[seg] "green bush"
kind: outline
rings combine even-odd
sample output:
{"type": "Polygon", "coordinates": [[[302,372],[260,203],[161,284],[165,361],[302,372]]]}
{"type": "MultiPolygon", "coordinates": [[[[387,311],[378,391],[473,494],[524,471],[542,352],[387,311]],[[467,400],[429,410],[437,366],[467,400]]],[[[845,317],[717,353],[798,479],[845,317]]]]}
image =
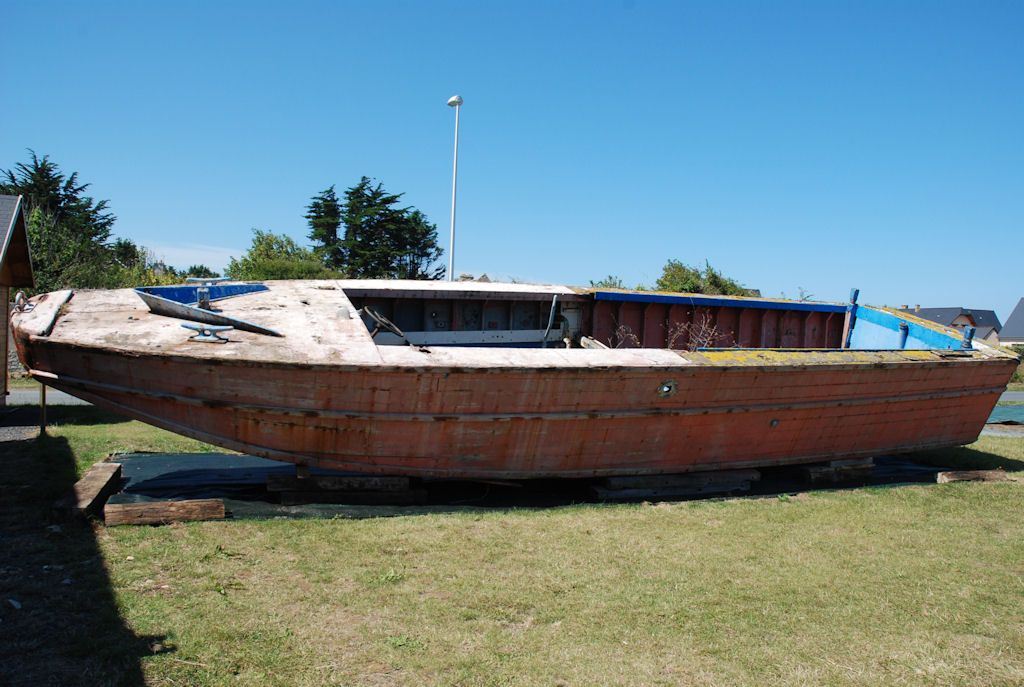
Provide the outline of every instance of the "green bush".
{"type": "MultiPolygon", "coordinates": [[[[1011,378],[1011,383],[1024,383],[1024,362],[1023,360],[1011,378]]],[[[1024,345],[1016,345],[1009,347],[1024,359],[1024,345]]]]}

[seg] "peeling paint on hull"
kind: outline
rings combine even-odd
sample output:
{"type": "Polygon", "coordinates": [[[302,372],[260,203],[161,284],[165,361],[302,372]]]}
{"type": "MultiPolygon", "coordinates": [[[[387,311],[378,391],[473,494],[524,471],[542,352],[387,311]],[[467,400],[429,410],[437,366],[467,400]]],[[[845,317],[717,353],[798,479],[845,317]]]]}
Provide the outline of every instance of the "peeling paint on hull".
{"type": "MultiPolygon", "coordinates": [[[[514,351],[488,355],[472,349],[423,353],[407,347],[361,353],[350,362],[325,359],[261,360],[233,359],[218,346],[191,348],[148,341],[127,352],[128,338],[118,347],[95,345],[59,324],[49,335],[16,328],[19,352],[41,381],[95,403],[174,432],[253,455],[328,468],[395,475],[509,479],[683,472],[689,470],[797,463],[957,445],[975,440],[1017,363],[1012,356],[979,350],[950,358],[933,351],[737,350],[692,352],[589,351],[576,360],[565,351],[522,352],[529,364],[517,365],[514,351]]],[[[76,304],[85,313],[88,300],[76,304]]]]}

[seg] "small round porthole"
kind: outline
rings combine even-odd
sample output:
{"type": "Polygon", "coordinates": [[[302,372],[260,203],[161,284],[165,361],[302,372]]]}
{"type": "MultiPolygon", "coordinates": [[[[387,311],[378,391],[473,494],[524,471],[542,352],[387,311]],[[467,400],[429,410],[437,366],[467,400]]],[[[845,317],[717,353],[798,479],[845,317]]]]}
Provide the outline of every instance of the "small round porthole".
{"type": "Polygon", "coordinates": [[[677,384],[673,381],[669,380],[660,384],[658,388],[658,395],[663,398],[671,397],[677,392],[677,384]]]}

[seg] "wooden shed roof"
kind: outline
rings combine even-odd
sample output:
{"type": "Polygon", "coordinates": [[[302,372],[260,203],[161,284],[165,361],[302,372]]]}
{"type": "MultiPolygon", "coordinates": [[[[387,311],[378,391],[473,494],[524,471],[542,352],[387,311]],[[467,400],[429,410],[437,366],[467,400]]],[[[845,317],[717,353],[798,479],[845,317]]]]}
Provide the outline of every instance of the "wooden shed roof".
{"type": "Polygon", "coordinates": [[[33,286],[34,280],[22,200],[21,196],[0,195],[0,286],[20,287],[33,286]]]}

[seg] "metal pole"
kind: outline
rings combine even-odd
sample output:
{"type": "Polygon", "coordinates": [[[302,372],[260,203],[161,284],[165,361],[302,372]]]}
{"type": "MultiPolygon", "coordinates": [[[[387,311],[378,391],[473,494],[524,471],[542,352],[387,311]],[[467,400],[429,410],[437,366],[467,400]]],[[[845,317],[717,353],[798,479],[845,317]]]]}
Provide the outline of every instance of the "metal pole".
{"type": "Polygon", "coordinates": [[[458,149],[459,133],[459,118],[461,102],[455,104],[455,131],[452,194],[451,212],[450,236],[448,270],[448,281],[454,281],[455,228],[456,218],[456,200],[457,178],[458,149]]]}

